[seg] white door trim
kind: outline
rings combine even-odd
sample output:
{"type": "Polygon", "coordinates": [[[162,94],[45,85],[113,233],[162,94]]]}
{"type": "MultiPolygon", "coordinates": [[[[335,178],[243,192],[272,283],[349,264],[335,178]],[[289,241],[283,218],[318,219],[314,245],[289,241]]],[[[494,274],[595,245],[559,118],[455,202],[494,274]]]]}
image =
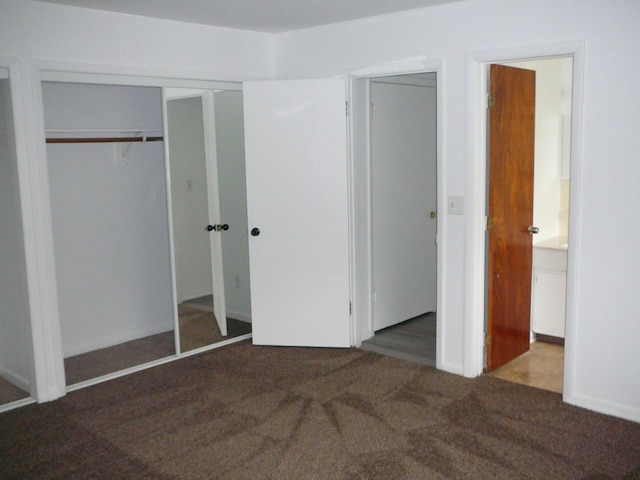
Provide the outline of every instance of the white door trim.
{"type": "MultiPolygon", "coordinates": [[[[352,272],[352,301],[353,307],[352,316],[354,345],[359,346],[361,342],[373,336],[372,299],[372,282],[371,267],[372,261],[371,240],[371,170],[368,162],[369,150],[365,147],[363,152],[354,151],[354,146],[358,144],[355,135],[362,135],[363,125],[358,125],[359,115],[368,118],[368,100],[364,112],[350,108],[350,147],[349,158],[350,180],[350,216],[352,272]],[[360,221],[356,215],[356,207],[365,209],[366,221],[360,221]],[[359,167],[356,162],[366,161],[368,165],[359,167]],[[366,282],[366,289],[361,285],[366,282]]],[[[349,103],[353,106],[363,102],[356,97],[358,82],[365,80],[385,76],[436,72],[437,104],[437,157],[436,161],[437,175],[437,206],[446,205],[446,195],[444,184],[446,169],[445,161],[446,155],[444,143],[445,133],[446,106],[444,90],[444,66],[442,58],[431,59],[420,57],[400,61],[346,70],[344,75],[350,80],[349,103]]],[[[436,368],[454,373],[462,373],[457,366],[446,363],[447,311],[444,299],[446,294],[444,265],[446,256],[447,233],[444,215],[438,215],[437,220],[438,243],[437,254],[437,323],[436,368]]]]}
{"type": "Polygon", "coordinates": [[[571,155],[571,176],[567,289],[564,383],[564,400],[570,403],[575,390],[575,363],[577,320],[577,291],[580,218],[582,138],[582,108],[584,65],[584,41],[483,51],[470,53],[467,58],[468,131],[466,196],[470,199],[465,220],[466,239],[465,282],[464,377],[474,377],[482,374],[484,363],[485,281],[485,214],[487,149],[486,140],[486,92],[487,82],[486,69],[490,63],[562,56],[573,56],[573,101],[571,155]]]}

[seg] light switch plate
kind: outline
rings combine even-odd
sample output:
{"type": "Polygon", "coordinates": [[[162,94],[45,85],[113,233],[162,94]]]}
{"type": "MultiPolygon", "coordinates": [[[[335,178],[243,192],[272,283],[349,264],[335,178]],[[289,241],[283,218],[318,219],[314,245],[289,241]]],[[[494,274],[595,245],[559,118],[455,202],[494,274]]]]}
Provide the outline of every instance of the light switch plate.
{"type": "Polygon", "coordinates": [[[448,196],[447,204],[448,206],[448,214],[453,215],[464,215],[464,196],[448,196]]]}

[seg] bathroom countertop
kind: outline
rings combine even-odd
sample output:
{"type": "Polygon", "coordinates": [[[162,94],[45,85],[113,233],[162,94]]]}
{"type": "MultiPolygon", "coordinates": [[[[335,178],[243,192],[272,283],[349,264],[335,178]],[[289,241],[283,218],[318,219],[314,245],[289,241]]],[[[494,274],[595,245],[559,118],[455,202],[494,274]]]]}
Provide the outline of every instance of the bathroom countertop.
{"type": "Polygon", "coordinates": [[[560,236],[538,242],[533,244],[533,248],[540,248],[556,250],[567,250],[568,246],[568,241],[567,237],[560,236]]]}

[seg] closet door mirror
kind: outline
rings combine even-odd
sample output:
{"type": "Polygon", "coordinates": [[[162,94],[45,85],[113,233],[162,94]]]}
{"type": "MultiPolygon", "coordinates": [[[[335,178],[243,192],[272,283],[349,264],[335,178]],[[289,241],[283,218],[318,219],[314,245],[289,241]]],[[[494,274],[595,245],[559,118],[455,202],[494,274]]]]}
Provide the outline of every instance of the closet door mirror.
{"type": "Polygon", "coordinates": [[[167,191],[163,137],[162,88],[152,87],[103,85],[57,82],[42,82],[55,262],[60,324],[67,386],[175,355],[175,345],[167,191]]]}
{"type": "Polygon", "coordinates": [[[251,333],[248,252],[242,92],[238,90],[207,90],[166,88],[164,92],[166,119],[165,123],[169,164],[174,273],[179,333],[179,346],[181,352],[203,349],[220,342],[251,333]]]}
{"type": "Polygon", "coordinates": [[[10,83],[7,69],[0,68],[0,406],[29,397],[33,375],[33,360],[24,243],[18,179],[18,174],[10,83]]]}

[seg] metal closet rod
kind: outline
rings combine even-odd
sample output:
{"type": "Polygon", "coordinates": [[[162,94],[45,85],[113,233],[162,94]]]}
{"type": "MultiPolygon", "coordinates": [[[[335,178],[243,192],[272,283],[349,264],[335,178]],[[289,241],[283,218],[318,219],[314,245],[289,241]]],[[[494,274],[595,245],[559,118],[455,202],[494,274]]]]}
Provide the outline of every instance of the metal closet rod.
{"type": "Polygon", "coordinates": [[[162,141],[165,139],[161,136],[139,136],[135,137],[75,137],[53,138],[46,138],[46,143],[50,143],[54,144],[59,143],[114,143],[119,142],[123,143],[138,142],[151,142],[162,141]]]}

